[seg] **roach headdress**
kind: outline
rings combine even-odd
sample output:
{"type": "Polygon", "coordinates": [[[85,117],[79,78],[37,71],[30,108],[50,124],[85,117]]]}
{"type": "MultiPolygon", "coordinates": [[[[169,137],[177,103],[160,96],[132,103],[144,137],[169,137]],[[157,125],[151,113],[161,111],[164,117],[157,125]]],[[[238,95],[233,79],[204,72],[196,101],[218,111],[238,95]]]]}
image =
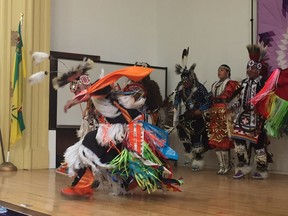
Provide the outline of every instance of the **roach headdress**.
{"type": "Polygon", "coordinates": [[[187,65],[189,52],[189,46],[188,48],[183,50],[182,55],[182,64],[176,64],[175,66],[175,70],[176,74],[181,75],[181,80],[185,80],[188,79],[193,82],[193,83],[198,81],[197,77],[194,71],[194,70],[196,66],[196,62],[195,64],[194,62],[188,71],[187,65]]]}
{"type": "Polygon", "coordinates": [[[89,59],[85,58],[82,63],[78,65],[75,69],[73,68],[69,71],[65,73],[60,76],[56,77],[52,80],[53,87],[57,90],[58,88],[62,87],[71,82],[79,79],[82,75],[87,74],[87,71],[91,69],[94,63],[91,59],[89,59]]]}
{"type": "Polygon", "coordinates": [[[267,46],[263,46],[265,45],[262,43],[258,44],[247,45],[247,48],[249,55],[250,60],[248,61],[247,65],[247,69],[249,68],[256,67],[256,68],[259,72],[259,73],[262,77],[266,78],[268,73],[268,65],[266,61],[268,60],[267,51],[267,46]]]}

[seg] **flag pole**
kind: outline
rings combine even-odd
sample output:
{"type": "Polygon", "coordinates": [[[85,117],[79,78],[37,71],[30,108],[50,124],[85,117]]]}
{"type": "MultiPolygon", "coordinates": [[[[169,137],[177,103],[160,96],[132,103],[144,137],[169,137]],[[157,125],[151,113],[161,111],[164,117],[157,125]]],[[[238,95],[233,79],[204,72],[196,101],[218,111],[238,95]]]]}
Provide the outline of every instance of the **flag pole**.
{"type": "MultiPolygon", "coordinates": [[[[9,131],[8,146],[7,155],[6,160],[7,158],[6,163],[7,163],[11,164],[12,168],[14,166],[10,161],[9,163],[10,158],[10,154],[11,142],[11,120],[10,122],[9,127],[9,131]]],[[[11,99],[13,96],[13,91],[12,82],[10,82],[10,103],[9,101],[10,105],[10,110],[12,106],[11,99]]],[[[21,15],[21,20],[22,18],[22,13],[21,15]]],[[[16,169],[17,171],[17,168],[16,169]]]]}
{"type": "MultiPolygon", "coordinates": [[[[4,150],[3,146],[3,142],[2,138],[1,129],[0,130],[0,137],[2,152],[3,162],[0,166],[0,171],[17,171],[17,167],[11,162],[9,162],[10,156],[10,149],[11,145],[10,140],[11,126],[11,122],[10,120],[9,134],[8,147],[7,156],[7,160],[5,160],[4,150]]],[[[11,107],[11,98],[12,88],[12,84],[10,88],[11,89],[10,94],[9,104],[10,104],[9,106],[11,107]]]]}
{"type": "MultiPolygon", "coordinates": [[[[9,135],[8,148],[6,162],[5,159],[5,155],[3,158],[4,162],[0,165],[0,171],[17,171],[17,168],[13,163],[9,162],[10,158],[11,139],[10,134],[11,136],[11,122],[10,120],[9,135]]],[[[11,84],[10,90],[11,88],[9,102],[10,110],[11,108],[11,97],[13,90],[12,90],[13,88],[11,84]]],[[[20,23],[21,29],[22,31],[23,18],[24,14],[22,13],[21,12],[20,23]]],[[[3,145],[2,142],[2,136],[1,139],[1,146],[3,145]]],[[[3,154],[3,149],[2,152],[3,154]]],[[[20,33],[21,35],[21,32],[20,33]]]]}
{"type": "MultiPolygon", "coordinates": [[[[1,147],[3,162],[0,166],[0,171],[17,171],[17,167],[12,163],[5,160],[4,150],[3,143],[3,142],[1,130],[0,128],[0,137],[1,147]]],[[[7,155],[8,157],[8,152],[7,155]]]]}
{"type": "Polygon", "coordinates": [[[2,159],[4,163],[6,161],[4,151],[3,141],[2,136],[1,127],[0,130],[0,139],[1,145],[2,159]]]}

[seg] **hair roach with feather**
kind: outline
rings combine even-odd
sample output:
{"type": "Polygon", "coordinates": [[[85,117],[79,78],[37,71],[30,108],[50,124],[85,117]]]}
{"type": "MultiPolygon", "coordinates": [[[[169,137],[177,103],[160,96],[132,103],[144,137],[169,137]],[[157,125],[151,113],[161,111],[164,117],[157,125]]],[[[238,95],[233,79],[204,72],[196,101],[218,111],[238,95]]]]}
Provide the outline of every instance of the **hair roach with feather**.
{"type": "Polygon", "coordinates": [[[79,79],[81,76],[87,74],[87,70],[88,72],[91,68],[92,69],[94,62],[90,59],[84,58],[83,62],[76,67],[75,69],[73,68],[69,71],[65,73],[64,73],[60,76],[54,78],[52,81],[53,86],[56,90],[75,80],[79,79]]]}
{"type": "Polygon", "coordinates": [[[189,52],[189,46],[188,48],[183,50],[182,55],[182,64],[176,64],[175,66],[175,70],[176,74],[181,75],[181,80],[183,81],[178,84],[184,84],[189,82],[193,85],[191,86],[196,86],[196,84],[198,81],[197,77],[194,71],[196,66],[196,63],[193,63],[189,69],[188,71],[187,65],[189,52]]]}
{"type": "Polygon", "coordinates": [[[267,46],[264,46],[264,43],[260,43],[258,44],[251,44],[246,46],[247,49],[249,54],[249,59],[250,59],[247,64],[247,68],[252,67],[256,67],[260,74],[262,76],[266,78],[267,77],[268,69],[268,64],[267,62],[268,58],[267,53],[267,46]]]}
{"type": "Polygon", "coordinates": [[[174,71],[179,75],[187,69],[187,65],[189,52],[189,46],[188,48],[183,50],[182,55],[182,65],[178,64],[175,65],[176,70],[174,71]]]}
{"type": "MultiPolygon", "coordinates": [[[[34,85],[39,83],[43,81],[47,75],[53,73],[57,73],[61,74],[61,75],[53,79],[52,82],[54,89],[58,89],[73,81],[77,80],[83,75],[87,74],[87,71],[91,69],[93,66],[94,62],[90,59],[84,58],[82,63],[78,65],[75,69],[72,68],[71,70],[65,73],[62,73],[58,71],[40,71],[33,74],[28,78],[28,81],[30,85],[34,85]]],[[[65,63],[58,59],[54,58],[47,53],[43,52],[33,52],[32,55],[33,62],[35,65],[40,63],[46,59],[52,60],[56,60],[62,64],[63,64],[68,71],[69,69],[65,64],[65,63]]]]}

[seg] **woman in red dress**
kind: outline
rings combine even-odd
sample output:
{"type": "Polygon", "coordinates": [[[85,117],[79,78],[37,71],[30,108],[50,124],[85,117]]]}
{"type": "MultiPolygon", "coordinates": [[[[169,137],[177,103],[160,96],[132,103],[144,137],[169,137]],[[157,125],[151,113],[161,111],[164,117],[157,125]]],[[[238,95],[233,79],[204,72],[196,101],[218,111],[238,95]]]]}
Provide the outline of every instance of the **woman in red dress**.
{"type": "Polygon", "coordinates": [[[218,76],[219,80],[212,84],[211,93],[212,91],[212,100],[213,104],[209,110],[209,114],[210,120],[208,123],[209,143],[211,148],[215,149],[218,160],[220,168],[216,174],[226,174],[231,169],[229,157],[229,151],[233,146],[233,142],[230,138],[230,130],[229,132],[230,124],[229,120],[230,118],[230,114],[227,114],[226,109],[227,105],[232,99],[233,95],[237,88],[238,82],[230,79],[231,71],[230,67],[226,64],[222,64],[218,70],[218,76]]]}

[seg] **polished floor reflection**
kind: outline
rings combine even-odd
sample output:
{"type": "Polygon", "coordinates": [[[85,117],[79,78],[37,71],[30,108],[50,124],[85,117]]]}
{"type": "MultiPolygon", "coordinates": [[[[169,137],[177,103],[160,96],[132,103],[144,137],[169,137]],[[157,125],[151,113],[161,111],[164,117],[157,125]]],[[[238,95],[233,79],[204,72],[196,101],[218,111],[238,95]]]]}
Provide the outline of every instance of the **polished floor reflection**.
{"type": "Polygon", "coordinates": [[[106,191],[96,191],[92,199],[68,199],[60,194],[61,187],[68,185],[72,182],[68,177],[56,174],[54,170],[37,170],[27,171],[19,170],[15,172],[0,172],[0,200],[15,205],[47,214],[60,216],[99,215],[103,216],[107,215],[144,216],[168,215],[179,216],[191,215],[196,216],[208,215],[243,216],[288,215],[288,176],[282,175],[271,174],[268,180],[254,180],[249,178],[238,180],[232,179],[232,174],[225,176],[216,175],[216,170],[205,170],[198,172],[192,172],[189,167],[175,167],[174,174],[175,177],[183,177],[185,182],[182,188],[182,192],[170,192],[163,194],[162,190],[151,194],[139,191],[136,191],[133,195],[123,196],[112,196],[106,191]]]}

